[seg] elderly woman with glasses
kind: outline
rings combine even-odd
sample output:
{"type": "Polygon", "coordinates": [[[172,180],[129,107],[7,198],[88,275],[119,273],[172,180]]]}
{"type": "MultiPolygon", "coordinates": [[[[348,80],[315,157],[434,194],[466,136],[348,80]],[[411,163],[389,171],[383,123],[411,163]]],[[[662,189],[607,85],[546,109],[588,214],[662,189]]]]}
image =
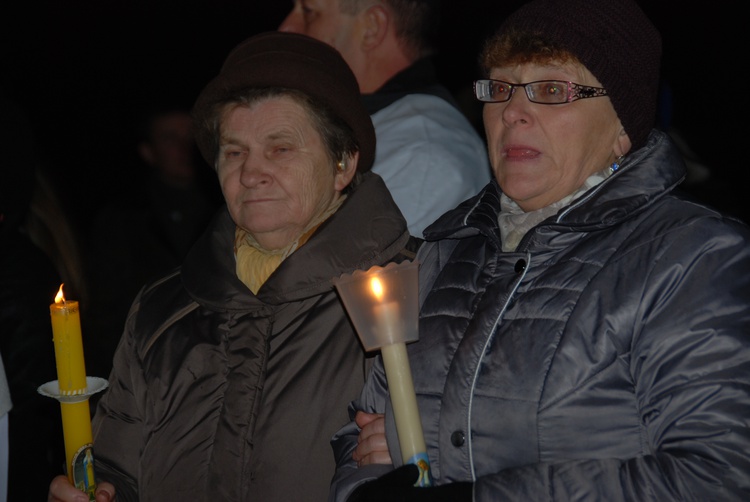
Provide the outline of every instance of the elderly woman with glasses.
{"type": "Polygon", "coordinates": [[[407,347],[433,482],[431,487],[414,487],[421,469],[402,461],[382,363],[379,359],[359,399],[351,405],[352,422],[339,431],[333,440],[338,466],[331,499],[355,501],[652,500],[745,500],[750,492],[750,229],[742,223],[685,198],[678,191],[686,169],[673,144],[654,126],[661,47],[660,34],[633,0],[533,0],[508,17],[485,47],[482,58],[487,78],[475,82],[476,97],[484,103],[484,120],[494,179],[483,191],[436,221],[425,233],[426,242],[420,250],[420,340],[407,347]]]}

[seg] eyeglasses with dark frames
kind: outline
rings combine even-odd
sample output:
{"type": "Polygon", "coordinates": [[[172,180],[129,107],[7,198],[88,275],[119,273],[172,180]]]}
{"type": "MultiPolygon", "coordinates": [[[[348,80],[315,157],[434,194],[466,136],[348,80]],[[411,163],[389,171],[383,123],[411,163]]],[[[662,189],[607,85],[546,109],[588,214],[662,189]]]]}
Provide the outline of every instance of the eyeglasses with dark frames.
{"type": "Polygon", "coordinates": [[[498,80],[484,79],[474,81],[474,94],[479,101],[493,103],[506,102],[510,100],[517,88],[522,87],[530,101],[534,103],[550,105],[568,103],[580,99],[606,96],[607,92],[605,88],[587,86],[568,81],[544,80],[518,84],[514,84],[498,80]]]}

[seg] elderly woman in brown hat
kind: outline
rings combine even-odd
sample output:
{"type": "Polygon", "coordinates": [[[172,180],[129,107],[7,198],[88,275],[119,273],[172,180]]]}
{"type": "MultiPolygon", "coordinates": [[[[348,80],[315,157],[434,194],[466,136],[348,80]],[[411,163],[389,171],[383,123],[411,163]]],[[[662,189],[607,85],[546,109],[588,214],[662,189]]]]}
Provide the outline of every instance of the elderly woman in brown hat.
{"type": "MultiPolygon", "coordinates": [[[[101,500],[111,499],[116,489],[117,501],[322,501],[327,497],[334,466],[329,439],[348,418],[346,408],[365,382],[365,357],[357,337],[334,290],[330,279],[355,270],[406,258],[409,238],[406,223],[380,178],[368,172],[373,162],[375,138],[369,116],[360,101],[356,80],[337,52],[326,44],[301,35],[268,32],[248,39],[231,52],[218,75],[204,88],[194,107],[200,150],[218,174],[226,204],[177,271],[145,287],[135,301],[115,357],[109,387],[98,406],[93,423],[96,472],[101,500]]],[[[53,481],[49,500],[72,500],[83,495],[60,476],[53,481]]]]}
{"type": "Polygon", "coordinates": [[[661,46],[659,33],[633,0],[534,0],[509,16],[486,46],[482,59],[487,75],[475,84],[476,97],[483,102],[488,148],[495,178],[483,191],[427,228],[420,252],[420,341],[408,346],[434,487],[414,487],[420,469],[402,463],[380,359],[355,409],[362,412],[333,440],[339,466],[333,494],[337,501],[538,501],[747,500],[750,493],[750,230],[744,224],[684,198],[676,188],[685,176],[685,165],[667,136],[654,128],[661,46]],[[374,465],[382,460],[384,440],[390,447],[392,464],[374,465]]]}

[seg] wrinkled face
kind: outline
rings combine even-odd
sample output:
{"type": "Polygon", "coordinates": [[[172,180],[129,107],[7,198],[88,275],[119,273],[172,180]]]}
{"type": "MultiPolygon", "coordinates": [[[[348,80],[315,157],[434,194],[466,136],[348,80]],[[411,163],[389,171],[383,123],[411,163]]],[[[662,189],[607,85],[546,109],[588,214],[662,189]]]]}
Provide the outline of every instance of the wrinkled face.
{"type": "Polygon", "coordinates": [[[357,42],[360,25],[360,16],[341,13],[338,0],[294,0],[292,9],[279,26],[279,31],[303,34],[324,42],[338,50],[356,75],[360,75],[359,70],[363,57],[358,49],[359,45],[357,42]]]}
{"type": "MultiPolygon", "coordinates": [[[[626,154],[630,144],[608,96],[582,99],[568,103],[553,105],[531,103],[522,88],[517,88],[509,101],[502,103],[485,103],[483,115],[489,154],[495,177],[504,192],[525,211],[533,211],[547,206],[576,191],[590,175],[606,168],[620,155],[626,154]]],[[[516,66],[494,68],[488,78],[514,83],[524,83],[541,80],[562,80],[590,86],[602,87],[601,83],[584,67],[578,64],[546,65],[528,63],[516,66]]]]}
{"type": "Polygon", "coordinates": [[[236,224],[249,232],[265,249],[280,249],[294,241],[314,218],[326,210],[350,181],[345,174],[336,173],[333,161],[328,157],[323,141],[306,109],[291,97],[282,96],[263,99],[249,107],[233,105],[223,113],[217,168],[219,181],[231,215],[236,224]]]}

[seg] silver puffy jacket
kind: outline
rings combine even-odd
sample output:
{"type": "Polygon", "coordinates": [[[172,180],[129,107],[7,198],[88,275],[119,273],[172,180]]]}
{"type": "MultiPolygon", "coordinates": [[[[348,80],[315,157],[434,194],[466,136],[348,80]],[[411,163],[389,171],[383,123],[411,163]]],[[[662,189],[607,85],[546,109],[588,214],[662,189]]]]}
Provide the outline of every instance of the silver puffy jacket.
{"type": "MultiPolygon", "coordinates": [[[[620,171],[526,234],[515,253],[502,252],[498,227],[499,187],[493,182],[475,197],[440,219],[425,232],[427,242],[418,255],[423,302],[420,319],[420,341],[408,347],[432,472],[437,484],[473,480],[475,501],[522,500],[658,501],[673,500],[750,500],[750,228],[678,195],[675,189],[684,176],[684,165],[665,134],[653,131],[646,146],[630,155],[620,171]]],[[[342,500],[358,481],[383,473],[383,467],[358,469],[349,461],[357,429],[349,423],[333,439],[338,466],[331,498],[342,500]]],[[[390,451],[399,451],[380,359],[353,410],[386,412],[390,451]]],[[[398,466],[400,454],[391,453],[398,466]]]]}

